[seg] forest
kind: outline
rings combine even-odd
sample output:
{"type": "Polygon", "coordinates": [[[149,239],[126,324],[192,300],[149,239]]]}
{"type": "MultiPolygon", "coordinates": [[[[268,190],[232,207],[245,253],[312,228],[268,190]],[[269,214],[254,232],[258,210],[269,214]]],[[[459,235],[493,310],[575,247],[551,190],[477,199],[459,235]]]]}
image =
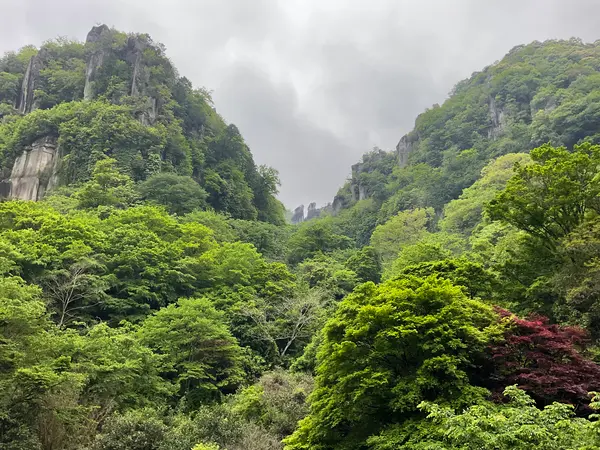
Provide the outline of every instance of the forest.
{"type": "Polygon", "coordinates": [[[600,448],[600,109],[600,43],[588,44],[579,40],[535,42],[514,48],[502,59],[456,85],[446,101],[423,112],[395,151],[371,150],[353,169],[353,175],[319,217],[290,226],[277,195],[280,182],[276,169],[257,165],[239,130],[218,114],[209,92],[179,75],[160,44],[143,34],[127,34],[98,25],[84,43],[60,38],[12,52],[0,58],[0,166],[8,193],[0,203],[0,448],[8,450],[545,450],[588,450],[600,448]],[[29,201],[13,196],[21,155],[34,153],[40,140],[56,142],[54,163],[28,177],[49,188],[29,201]]]}

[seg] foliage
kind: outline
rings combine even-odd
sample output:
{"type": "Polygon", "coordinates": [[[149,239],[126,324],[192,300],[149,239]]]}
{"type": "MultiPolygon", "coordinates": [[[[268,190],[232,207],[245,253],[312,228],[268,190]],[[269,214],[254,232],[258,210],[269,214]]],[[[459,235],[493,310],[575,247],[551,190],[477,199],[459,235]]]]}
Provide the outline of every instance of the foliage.
{"type": "Polygon", "coordinates": [[[534,317],[527,319],[517,318],[502,310],[501,315],[511,321],[504,340],[491,345],[491,353],[496,369],[492,377],[494,390],[500,391],[508,385],[516,384],[534,398],[539,406],[545,406],[554,401],[571,404],[578,413],[589,413],[587,406],[590,400],[588,393],[599,389],[600,367],[580,354],[588,342],[588,338],[584,330],[573,327],[564,327],[549,324],[545,317],[534,317]]]}
{"type": "Polygon", "coordinates": [[[139,191],[143,199],[155,202],[166,207],[169,212],[173,214],[183,215],[197,209],[205,207],[206,193],[191,177],[177,175],[170,173],[160,173],[152,176],[139,185],[139,191]]]}
{"type": "Polygon", "coordinates": [[[145,321],[140,330],[140,336],[143,342],[160,354],[165,355],[160,370],[165,378],[173,381],[178,388],[180,395],[185,395],[190,406],[197,406],[203,401],[219,398],[219,392],[227,393],[233,391],[241,381],[243,376],[240,365],[242,355],[236,341],[230,334],[221,315],[207,299],[181,299],[176,303],[162,309],[145,321]]]}
{"type": "Polygon", "coordinates": [[[380,255],[383,261],[384,265],[389,264],[394,260],[404,245],[414,244],[428,234],[427,226],[433,217],[434,210],[430,208],[428,209],[418,209],[407,211],[402,211],[375,229],[371,237],[371,244],[380,255]]]}
{"type": "Polygon", "coordinates": [[[283,207],[276,198],[279,182],[278,174],[274,169],[264,166],[257,167],[248,148],[234,125],[227,125],[216,112],[207,89],[194,89],[188,79],[178,77],[175,69],[165,55],[164,47],[143,34],[126,35],[115,30],[95,29],[100,32],[99,39],[84,44],[62,38],[47,42],[38,50],[33,47],[25,47],[18,53],[7,54],[0,62],[0,115],[10,119],[0,123],[0,161],[4,167],[10,167],[26,145],[44,137],[57,138],[61,152],[60,181],[62,185],[88,181],[96,161],[106,156],[114,158],[121,170],[137,182],[162,172],[163,177],[146,184],[144,188],[155,193],[148,198],[164,203],[174,212],[184,213],[205,205],[205,197],[213,208],[243,219],[255,219],[283,225],[283,207]],[[40,74],[30,73],[35,91],[28,107],[32,112],[23,116],[18,115],[12,105],[19,105],[23,78],[32,56],[40,74]],[[174,174],[193,177],[194,182],[185,178],[173,179],[174,174]],[[92,62],[97,62],[99,54],[103,63],[94,69],[92,62]],[[185,203],[179,212],[174,204],[185,203]],[[163,187],[167,192],[155,199],[163,187]]]}
{"type": "Polygon", "coordinates": [[[457,413],[450,408],[428,402],[421,403],[420,408],[427,413],[427,426],[407,441],[401,430],[390,429],[370,440],[371,448],[378,450],[387,450],[399,448],[410,450],[510,450],[535,449],[590,450],[600,445],[597,423],[574,417],[572,407],[564,404],[554,403],[538,410],[531,398],[514,386],[508,386],[503,393],[509,400],[508,404],[496,405],[487,402],[472,406],[463,412],[457,413]]]}
{"type": "Polygon", "coordinates": [[[294,430],[298,421],[308,414],[308,407],[305,400],[312,391],[312,378],[305,374],[290,374],[282,370],[276,371],[264,374],[257,383],[242,390],[233,398],[233,410],[246,420],[258,423],[272,434],[281,438],[291,434],[294,430]]]}
{"type": "Polygon", "coordinates": [[[326,219],[315,221],[308,221],[299,226],[289,239],[287,244],[288,252],[288,262],[293,265],[297,264],[320,253],[328,253],[340,249],[350,248],[351,244],[351,240],[347,237],[337,233],[332,220],[325,218],[326,219]]]}
{"type": "Polygon", "coordinates": [[[583,220],[588,212],[600,212],[600,204],[598,198],[600,191],[597,174],[597,169],[600,159],[600,146],[581,144],[570,154],[564,147],[558,148],[547,145],[532,150],[531,155],[534,164],[523,166],[516,166],[516,174],[508,183],[506,187],[489,206],[491,218],[503,220],[541,239],[550,246],[554,246],[557,240],[573,231],[583,220]]]}
{"type": "Polygon", "coordinates": [[[527,165],[530,159],[527,154],[517,153],[502,156],[492,161],[482,170],[480,178],[471,186],[463,190],[459,198],[451,201],[444,208],[444,216],[439,225],[442,230],[451,233],[460,233],[468,236],[482,219],[483,209],[486,204],[493,200],[497,192],[505,188],[508,180],[512,177],[515,164],[527,165]]]}
{"type": "Polygon", "coordinates": [[[378,287],[371,283],[367,283],[358,288],[340,304],[334,317],[327,322],[324,331],[324,339],[319,349],[315,392],[312,394],[310,415],[302,421],[296,432],[285,441],[288,449],[361,448],[369,437],[377,434],[388,425],[403,422],[418,415],[417,405],[423,400],[438,401],[457,406],[468,405],[485,396],[486,390],[473,384],[475,380],[474,370],[481,361],[488,341],[493,333],[495,317],[491,308],[477,301],[468,299],[459,288],[448,282],[431,277],[425,280],[414,278],[384,283],[378,287]]]}

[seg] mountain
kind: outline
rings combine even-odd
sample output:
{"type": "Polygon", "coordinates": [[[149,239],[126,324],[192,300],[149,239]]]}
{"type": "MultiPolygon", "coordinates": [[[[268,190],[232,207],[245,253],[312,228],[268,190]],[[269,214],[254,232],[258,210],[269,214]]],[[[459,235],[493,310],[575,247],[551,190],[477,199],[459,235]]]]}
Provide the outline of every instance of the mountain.
{"type": "Polygon", "coordinates": [[[265,450],[600,449],[600,351],[600,105],[600,45],[573,40],[538,42],[513,49],[505,58],[457,85],[446,102],[423,113],[392,153],[375,148],[352,167],[352,177],[328,207],[318,209],[314,203],[285,213],[293,224],[285,224],[283,207],[276,199],[277,171],[256,165],[238,130],[218,116],[207,92],[179,77],[161,46],[142,34],[124,34],[100,25],[92,29],[85,43],[58,40],[5,55],[0,61],[0,155],[2,185],[0,207],[0,448],[12,450],[265,450]]]}
{"type": "Polygon", "coordinates": [[[241,219],[255,219],[280,224],[284,222],[284,207],[275,197],[279,181],[276,170],[254,164],[251,152],[235,125],[226,123],[216,111],[207,90],[194,88],[188,79],[180,76],[166,55],[164,46],[155,42],[146,34],[128,34],[100,25],[90,30],[84,43],[62,39],[47,42],[39,49],[29,46],[0,58],[0,161],[2,181],[0,192],[4,197],[37,200],[56,187],[73,185],[88,180],[97,161],[107,156],[116,159],[118,168],[140,183],[159,174],[169,173],[192,178],[202,189],[199,195],[214,209],[241,219]]]}
{"type": "Polygon", "coordinates": [[[351,179],[338,193],[333,202],[334,213],[350,208],[362,200],[371,199],[377,204],[372,209],[377,215],[380,223],[403,209],[431,206],[440,213],[446,203],[456,198],[477,179],[482,168],[494,158],[513,152],[526,152],[544,143],[571,148],[581,142],[599,143],[600,136],[600,42],[587,43],[574,38],[569,40],[549,40],[515,47],[502,59],[456,84],[449,97],[441,106],[436,104],[417,117],[414,129],[400,139],[394,152],[385,152],[377,149],[364,155],[362,161],[353,166],[351,179]]]}

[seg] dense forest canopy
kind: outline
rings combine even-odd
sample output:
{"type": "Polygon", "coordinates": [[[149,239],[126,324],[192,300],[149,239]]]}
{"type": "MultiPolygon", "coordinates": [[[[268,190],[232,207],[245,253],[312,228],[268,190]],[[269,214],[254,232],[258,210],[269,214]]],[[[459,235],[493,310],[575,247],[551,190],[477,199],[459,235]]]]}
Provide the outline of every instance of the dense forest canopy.
{"type": "Polygon", "coordinates": [[[236,126],[228,124],[217,114],[209,94],[178,75],[162,47],[146,35],[127,35],[100,25],[89,33],[86,44],[60,39],[5,55],[0,61],[0,160],[3,178],[0,207],[0,448],[10,450],[382,450],[534,449],[589,450],[600,447],[600,351],[600,125],[595,98],[600,87],[600,44],[585,44],[578,40],[538,42],[515,48],[502,60],[457,85],[446,102],[423,113],[393,153],[375,149],[364,156],[330,208],[320,211],[320,216],[293,226],[284,223],[284,209],[276,197],[279,180],[275,169],[256,165],[236,126]]]}

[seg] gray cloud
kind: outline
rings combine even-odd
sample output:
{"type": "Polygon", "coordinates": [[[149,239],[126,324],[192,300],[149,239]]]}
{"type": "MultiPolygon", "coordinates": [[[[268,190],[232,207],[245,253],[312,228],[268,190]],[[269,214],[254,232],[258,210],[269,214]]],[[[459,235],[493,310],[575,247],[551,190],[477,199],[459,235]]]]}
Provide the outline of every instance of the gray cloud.
{"type": "Polygon", "coordinates": [[[576,36],[592,42],[600,37],[596,22],[600,12],[600,3],[595,0],[510,0],[484,2],[477,0],[75,0],[0,0],[0,53],[60,35],[82,39],[93,24],[101,22],[126,31],[147,32],[167,46],[168,53],[181,73],[197,84],[213,90],[217,109],[227,120],[237,124],[252,149],[257,163],[276,166],[282,177],[281,199],[290,207],[316,200],[320,204],[330,201],[361,154],[375,146],[391,150],[399,138],[412,128],[416,116],[432,103],[442,103],[453,84],[501,58],[513,46],[535,40],[576,36]]]}

